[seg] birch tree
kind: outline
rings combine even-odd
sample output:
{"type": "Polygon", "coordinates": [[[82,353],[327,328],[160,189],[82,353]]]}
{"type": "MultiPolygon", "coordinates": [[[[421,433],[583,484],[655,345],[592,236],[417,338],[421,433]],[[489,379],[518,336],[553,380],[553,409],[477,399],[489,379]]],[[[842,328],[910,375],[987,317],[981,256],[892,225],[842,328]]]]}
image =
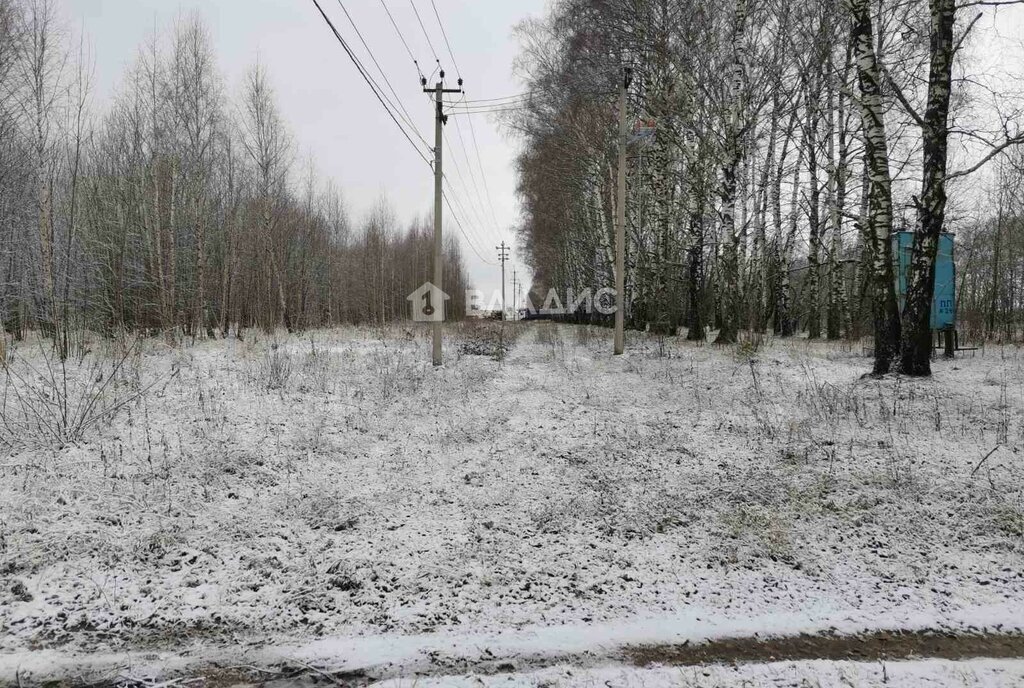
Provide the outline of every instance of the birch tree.
{"type": "Polygon", "coordinates": [[[272,288],[277,300],[277,324],[290,329],[292,325],[291,315],[288,310],[284,272],[288,242],[279,201],[283,196],[292,159],[291,142],[280,118],[265,68],[258,64],[250,70],[246,80],[245,103],[245,130],[244,145],[255,170],[255,200],[259,219],[258,232],[255,238],[259,245],[261,257],[269,268],[272,278],[272,288]]]}
{"type": "Polygon", "coordinates": [[[882,98],[881,75],[876,57],[870,0],[850,0],[852,19],[852,40],[858,79],[868,196],[867,233],[869,244],[870,268],[870,282],[872,286],[872,314],[874,326],[874,358],[873,373],[880,376],[888,373],[899,350],[900,334],[900,322],[896,298],[891,237],[893,218],[893,208],[885,114],[882,98]]]}
{"type": "Polygon", "coordinates": [[[720,212],[723,244],[723,286],[725,298],[722,326],[716,339],[717,344],[735,343],[738,335],[740,303],[739,292],[739,248],[740,238],[736,227],[737,171],[743,156],[742,144],[743,124],[741,119],[746,81],[744,57],[744,42],[748,13],[747,0],[737,0],[734,11],[731,44],[732,58],[728,80],[729,96],[729,109],[725,124],[723,149],[725,161],[722,168],[721,195],[721,208],[720,212]]]}
{"type": "Polygon", "coordinates": [[[24,102],[24,121],[29,125],[33,154],[34,198],[36,214],[38,277],[40,289],[37,313],[48,331],[54,332],[58,326],[59,311],[57,301],[57,264],[55,244],[57,243],[54,201],[54,190],[57,162],[55,129],[62,105],[62,90],[67,57],[63,51],[57,31],[55,10],[50,0],[31,0],[25,9],[21,63],[22,69],[21,79],[25,89],[24,102]]]}

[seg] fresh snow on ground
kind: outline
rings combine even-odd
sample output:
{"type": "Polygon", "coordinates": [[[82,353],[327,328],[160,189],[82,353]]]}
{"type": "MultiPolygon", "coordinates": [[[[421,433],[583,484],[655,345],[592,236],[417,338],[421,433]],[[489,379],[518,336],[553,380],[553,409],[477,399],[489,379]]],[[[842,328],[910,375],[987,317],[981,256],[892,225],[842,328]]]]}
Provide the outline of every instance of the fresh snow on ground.
{"type": "MultiPolygon", "coordinates": [[[[366,634],[359,636],[329,636],[313,639],[203,644],[183,642],[169,651],[146,647],[132,651],[78,651],[62,648],[0,654],[0,682],[20,676],[41,679],[77,675],[91,682],[116,676],[155,682],[168,676],[199,676],[213,667],[262,667],[280,672],[282,667],[316,667],[333,675],[370,676],[381,679],[431,676],[450,677],[474,670],[473,675],[517,671],[534,674],[529,670],[570,664],[578,668],[599,668],[623,664],[634,648],[685,647],[733,638],[759,639],[807,634],[834,634],[845,638],[877,630],[910,631],[931,629],[936,625],[934,617],[892,614],[887,622],[864,617],[853,611],[830,618],[819,618],[800,613],[788,614],[771,613],[763,617],[731,618],[700,610],[685,610],[670,616],[636,618],[611,622],[527,627],[522,629],[478,632],[440,631],[422,634],[366,634]]],[[[1021,608],[977,608],[944,619],[944,626],[957,629],[1016,628],[1021,617],[1021,608]]],[[[850,656],[856,656],[866,648],[850,646],[850,656]]],[[[892,644],[889,651],[900,651],[892,644]]]]}
{"type": "Polygon", "coordinates": [[[833,662],[814,661],[728,666],[715,665],[698,667],[641,669],[626,667],[588,669],[566,666],[519,674],[387,680],[378,684],[379,688],[615,688],[750,688],[754,686],[772,686],[778,688],[821,688],[828,686],[847,688],[931,688],[939,687],[1014,688],[1024,684],[1024,662],[1013,660],[976,660],[961,662],[939,660],[881,663],[833,662]]]}
{"type": "MultiPolygon", "coordinates": [[[[612,358],[608,330],[534,323],[507,327],[520,337],[503,360],[493,360],[494,342],[467,325],[449,338],[446,366],[432,369],[424,331],[410,328],[333,330],[303,335],[206,341],[173,349],[149,341],[105,392],[105,404],[149,388],[114,416],[89,428],[81,440],[57,449],[5,389],[6,448],[0,462],[0,648],[5,668],[47,647],[66,653],[315,642],[320,637],[352,638],[441,633],[470,637],[539,627],[640,625],[657,641],[661,626],[682,618],[709,637],[716,624],[762,623],[761,633],[906,627],[1009,631],[1024,625],[1024,471],[1019,452],[1024,430],[1024,357],[1016,347],[992,347],[935,365],[934,379],[860,379],[870,365],[858,346],[781,340],[723,348],[634,334],[624,357],[612,358]]],[[[22,383],[46,387],[41,347],[22,343],[14,360],[22,383]]],[[[71,371],[71,390],[84,389],[90,358],[108,355],[100,342],[85,363],[71,371]]]]}

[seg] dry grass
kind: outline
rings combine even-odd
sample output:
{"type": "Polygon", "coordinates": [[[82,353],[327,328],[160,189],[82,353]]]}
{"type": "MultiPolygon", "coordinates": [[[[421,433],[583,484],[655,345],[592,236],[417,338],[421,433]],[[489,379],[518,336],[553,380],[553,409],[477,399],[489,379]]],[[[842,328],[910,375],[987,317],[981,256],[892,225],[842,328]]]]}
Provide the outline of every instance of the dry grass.
{"type": "Polygon", "coordinates": [[[151,389],[165,381],[160,376],[144,381],[141,366],[141,343],[140,339],[123,337],[110,340],[97,340],[91,348],[82,350],[75,358],[61,359],[42,339],[20,349],[12,349],[2,364],[3,381],[0,390],[0,443],[12,451],[18,446],[59,447],[82,441],[93,427],[106,424],[131,405],[136,405],[151,389]]]}
{"type": "Polygon", "coordinates": [[[68,443],[42,441],[10,447],[0,469],[0,606],[6,610],[10,643],[157,641],[172,634],[212,635],[400,630],[606,618],[663,604],[662,595],[713,608],[726,596],[749,613],[767,605],[800,609],[810,589],[836,603],[852,588],[867,607],[901,603],[904,590],[952,589],[966,602],[1020,594],[1021,582],[1009,576],[981,587],[976,581],[1022,560],[1024,472],[1016,454],[1024,429],[1024,370],[1014,349],[940,367],[933,381],[860,380],[866,361],[823,344],[761,341],[754,356],[631,333],[625,358],[610,357],[610,330],[537,323],[505,326],[518,345],[496,357],[500,323],[481,323],[450,332],[445,367],[431,367],[426,328],[364,328],[208,342],[174,350],[146,341],[117,368],[118,350],[95,350],[110,381],[102,404],[130,399],[68,443]],[[54,601],[34,611],[17,600],[25,594],[54,601]]]}

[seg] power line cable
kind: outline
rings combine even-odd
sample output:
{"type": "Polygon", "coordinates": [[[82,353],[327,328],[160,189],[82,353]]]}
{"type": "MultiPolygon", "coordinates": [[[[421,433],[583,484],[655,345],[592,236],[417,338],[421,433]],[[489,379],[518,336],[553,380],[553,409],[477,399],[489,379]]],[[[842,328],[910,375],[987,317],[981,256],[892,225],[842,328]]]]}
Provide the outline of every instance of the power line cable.
{"type": "MultiPolygon", "coordinates": [[[[485,246],[488,242],[486,229],[492,225],[486,219],[486,213],[480,200],[479,190],[474,194],[466,181],[453,146],[447,134],[442,132],[447,148],[453,152],[449,159],[452,162],[465,193],[460,195],[456,193],[456,200],[462,205],[462,196],[466,197],[466,205],[462,206],[464,214],[467,218],[476,222],[483,230],[479,233],[475,233],[476,238],[485,246]],[[471,212],[465,212],[467,206],[471,212]]],[[[445,173],[444,180],[455,195],[454,185],[445,173]]],[[[467,170],[471,170],[468,159],[464,146],[462,152],[467,164],[467,170]]]]}
{"type": "MultiPolygon", "coordinates": [[[[477,242],[482,246],[486,246],[488,239],[484,237],[475,229],[473,219],[470,213],[466,211],[467,206],[463,202],[462,198],[452,184],[447,175],[443,175],[443,180],[449,191],[460,214],[467,219],[468,232],[467,241],[477,242]]],[[[476,225],[481,224],[477,218],[476,225]]],[[[468,207],[473,210],[472,204],[468,207]]]]}
{"type": "Polygon", "coordinates": [[[384,0],[379,0],[387,15],[400,40],[405,47],[406,51],[416,68],[418,76],[422,77],[423,75],[422,71],[419,66],[418,61],[413,54],[404,36],[387,6],[384,0]]]}
{"type": "Polygon", "coordinates": [[[526,106],[509,106],[511,107],[493,108],[482,108],[478,109],[460,108],[452,108],[449,112],[456,114],[463,114],[467,115],[480,114],[487,114],[502,113],[526,111],[532,109],[526,106]]]}
{"type": "MultiPolygon", "coordinates": [[[[489,226],[488,222],[481,222],[481,216],[476,207],[469,203],[468,207],[474,212],[468,213],[460,197],[447,174],[442,173],[442,182],[446,184],[456,206],[442,188],[442,195],[451,212],[457,226],[473,252],[482,260],[491,265],[498,264],[487,260],[473,241],[480,241],[484,246],[488,242],[477,232],[473,231],[473,224],[468,222],[469,232],[463,223],[459,213],[469,219],[471,214],[475,214],[477,223],[484,226],[489,226]],[[460,211],[454,210],[457,205],[460,211]]],[[[457,156],[452,155],[450,159],[454,165],[461,180],[462,176],[457,156]]],[[[449,148],[453,149],[447,136],[442,127],[442,135],[449,148]]],[[[424,95],[433,106],[436,102],[428,94],[424,95]]],[[[468,165],[470,164],[464,148],[463,153],[468,165]]],[[[463,185],[468,188],[463,179],[463,185]]],[[[480,207],[484,207],[481,202],[480,207]]]]}
{"type": "Polygon", "coordinates": [[[470,99],[461,101],[467,104],[484,103],[493,103],[496,101],[525,100],[535,92],[524,92],[524,93],[495,98],[477,99],[470,99]]]}
{"type": "MultiPolygon", "coordinates": [[[[461,132],[461,128],[456,119],[456,130],[460,141],[462,154],[466,162],[466,168],[475,189],[475,195],[472,194],[469,186],[466,182],[458,161],[458,156],[454,154],[450,158],[462,183],[465,188],[467,196],[473,196],[477,204],[469,203],[477,222],[484,227],[490,227],[491,223],[485,221],[486,213],[481,198],[480,190],[473,173],[473,168],[468,155],[468,150],[461,132]]],[[[455,151],[453,147],[443,128],[442,134],[449,149],[455,151]]],[[[427,100],[433,104],[434,100],[426,93],[427,100]]],[[[456,104],[461,101],[455,101],[456,104]]]]}
{"type": "Polygon", "coordinates": [[[456,107],[473,110],[480,109],[490,109],[510,107],[527,107],[531,105],[533,101],[525,100],[512,101],[485,103],[476,103],[465,101],[457,101],[446,103],[452,107],[456,107]]]}
{"type": "Polygon", "coordinates": [[[426,30],[414,1],[415,0],[410,0],[413,10],[433,56],[438,64],[440,64],[436,51],[435,51],[429,36],[426,30]]]}
{"type": "MultiPolygon", "coordinates": [[[[406,139],[425,163],[433,170],[433,165],[413,140],[394,112],[386,97],[349,46],[323,9],[318,0],[313,0],[314,5],[329,28],[377,99],[406,139]]],[[[472,250],[480,260],[489,265],[494,266],[498,264],[489,260],[477,249],[466,230],[459,215],[454,209],[448,196],[442,188],[442,197],[450,212],[459,230],[472,250]]],[[[423,28],[422,21],[420,21],[421,28],[423,28]]]]}
{"type": "Polygon", "coordinates": [[[457,76],[461,76],[461,70],[459,69],[446,33],[434,0],[430,0],[433,10],[439,26],[450,57],[452,61],[452,64],[456,71],[457,76]]]}
{"type": "Polygon", "coordinates": [[[314,4],[340,44],[344,49],[349,58],[357,68],[357,70],[400,131],[428,166],[432,167],[430,162],[410,136],[392,110],[388,105],[372,79],[366,72],[361,63],[352,51],[321,6],[318,0],[313,0],[314,4]]]}
{"type": "Polygon", "coordinates": [[[481,176],[484,186],[486,197],[496,229],[499,225],[490,192],[486,174],[484,170],[483,166],[472,117],[469,120],[472,138],[478,164],[480,168],[481,176]]]}
{"type": "MultiPolygon", "coordinates": [[[[487,210],[482,200],[482,194],[473,169],[473,165],[469,157],[469,149],[465,142],[461,129],[458,118],[453,121],[455,121],[457,134],[462,148],[463,156],[466,162],[467,168],[473,187],[475,194],[475,198],[482,211],[481,218],[485,220],[482,224],[492,226],[496,232],[497,228],[486,221],[487,210]]],[[[501,236],[500,233],[494,233],[500,241],[501,236]]]]}
{"type": "MultiPolygon", "coordinates": [[[[476,219],[484,229],[485,233],[497,241],[502,241],[503,233],[498,227],[498,220],[494,211],[494,205],[490,206],[490,215],[493,219],[488,222],[485,218],[487,214],[486,207],[481,199],[480,187],[476,180],[476,175],[473,171],[473,164],[469,158],[469,150],[458,119],[455,120],[456,132],[459,136],[459,142],[462,147],[462,155],[466,162],[466,168],[476,193],[470,193],[469,185],[466,181],[459,166],[458,156],[453,156],[452,161],[455,165],[456,170],[463,185],[466,189],[466,196],[472,196],[477,204],[469,203],[469,207],[476,216],[476,219]]],[[[461,98],[452,103],[453,107],[458,105],[466,99],[465,91],[461,98]]],[[[477,160],[479,160],[479,148],[477,148],[477,160]]],[[[448,135],[444,135],[445,141],[448,135]]],[[[487,199],[488,205],[491,200],[487,199]]],[[[449,147],[453,147],[450,142],[449,147]]]]}
{"type": "Polygon", "coordinates": [[[494,266],[498,265],[496,262],[489,260],[483,256],[470,240],[463,226],[448,197],[449,196],[442,191],[442,196],[457,226],[469,245],[471,249],[477,256],[481,260],[485,263],[494,266]]]}
{"type": "Polygon", "coordinates": [[[530,106],[524,104],[522,105],[515,105],[488,107],[453,107],[450,112],[469,114],[485,114],[495,112],[511,112],[527,110],[532,110],[530,106]]]}
{"type": "MultiPolygon", "coordinates": [[[[465,195],[470,197],[469,186],[466,182],[460,166],[458,162],[458,157],[454,155],[450,158],[454,166],[459,180],[467,192],[465,195]]],[[[477,204],[470,203],[469,206],[473,212],[474,218],[480,225],[485,227],[490,224],[484,220],[485,213],[482,215],[479,210],[479,196],[477,196],[477,204]]],[[[445,133],[444,139],[449,148],[453,148],[446,134],[445,133]]],[[[483,241],[486,245],[487,240],[483,241]]]]}
{"type": "MultiPolygon", "coordinates": [[[[471,132],[478,165],[480,169],[481,176],[484,186],[487,201],[491,214],[495,230],[498,231],[498,221],[489,189],[485,172],[483,166],[472,118],[469,118],[471,132]]],[[[454,66],[458,75],[459,70],[452,50],[438,12],[434,0],[430,0],[433,8],[444,39],[454,66]]],[[[416,13],[417,19],[420,19],[421,28],[426,36],[426,31],[416,9],[414,0],[410,0],[416,13]]],[[[461,139],[461,129],[459,135],[461,139]]],[[[427,38],[429,44],[429,36],[427,38]]],[[[470,168],[473,166],[469,164],[470,168]]],[[[431,47],[433,52],[433,47],[431,47]]],[[[436,60],[436,52],[435,57],[436,60]]],[[[461,77],[460,82],[461,85],[461,77]]]]}
{"type": "MultiPolygon", "coordinates": [[[[470,203],[469,207],[473,210],[477,220],[484,228],[490,228],[489,235],[496,238],[500,241],[502,236],[493,221],[486,221],[487,212],[486,207],[481,199],[482,195],[469,156],[469,148],[466,144],[457,117],[455,120],[456,130],[460,143],[463,157],[466,163],[466,168],[471,180],[475,194],[470,194],[469,184],[466,183],[461,171],[457,155],[451,158],[461,181],[466,189],[467,195],[471,195],[477,204],[470,203]]],[[[445,140],[449,139],[445,134],[445,140]]]]}
{"type": "Polygon", "coordinates": [[[421,141],[429,148],[429,144],[413,123],[412,118],[399,97],[363,36],[359,30],[352,17],[342,2],[342,0],[337,0],[337,3],[342,10],[387,86],[394,98],[395,103],[404,115],[404,121],[421,141]]]}

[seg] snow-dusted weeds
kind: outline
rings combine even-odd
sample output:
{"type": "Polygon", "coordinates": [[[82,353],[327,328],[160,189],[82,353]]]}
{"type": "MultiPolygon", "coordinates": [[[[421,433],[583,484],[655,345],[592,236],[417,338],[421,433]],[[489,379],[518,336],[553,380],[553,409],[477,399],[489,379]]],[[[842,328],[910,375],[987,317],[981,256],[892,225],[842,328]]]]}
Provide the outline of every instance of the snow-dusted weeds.
{"type": "MultiPolygon", "coordinates": [[[[861,379],[869,362],[848,346],[798,341],[723,348],[633,336],[626,357],[612,358],[609,331],[542,323],[517,325],[522,334],[510,352],[467,325],[451,339],[445,367],[430,367],[425,332],[410,328],[357,329],[205,342],[173,349],[148,341],[104,397],[108,403],[145,390],[71,442],[57,443],[34,431],[8,436],[0,468],[0,650],[116,651],[262,641],[299,643],[320,637],[447,632],[472,635],[510,629],[644,619],[772,619],[791,630],[846,618],[883,627],[980,627],[1009,632],[1024,609],[1024,471],[1019,452],[1024,426],[1024,357],[1016,347],[989,348],[957,361],[937,361],[933,380],[861,379]],[[997,619],[985,609],[1011,610],[997,619]]],[[[14,358],[40,369],[41,349],[24,345],[14,358]]]]}

